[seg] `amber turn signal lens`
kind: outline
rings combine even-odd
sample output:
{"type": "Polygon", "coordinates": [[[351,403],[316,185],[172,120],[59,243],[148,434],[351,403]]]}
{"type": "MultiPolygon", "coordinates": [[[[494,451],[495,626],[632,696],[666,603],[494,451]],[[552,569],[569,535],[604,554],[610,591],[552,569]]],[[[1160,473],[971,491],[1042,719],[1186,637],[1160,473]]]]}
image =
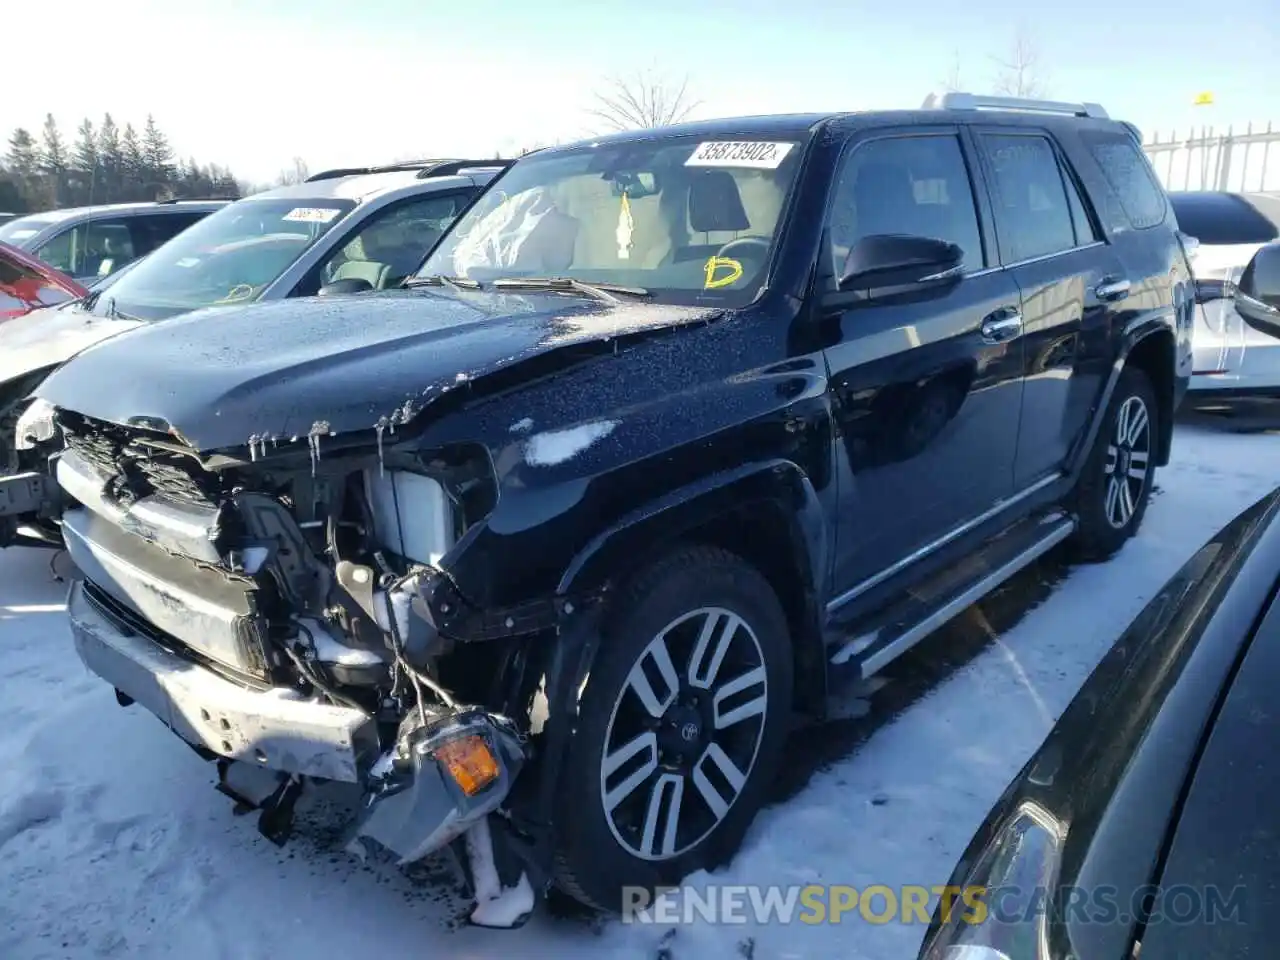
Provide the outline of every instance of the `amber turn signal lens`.
{"type": "Polygon", "coordinates": [[[473,796],[498,778],[499,770],[497,761],[483,738],[476,735],[468,735],[445,743],[435,748],[433,752],[435,758],[448,772],[467,796],[473,796]]]}

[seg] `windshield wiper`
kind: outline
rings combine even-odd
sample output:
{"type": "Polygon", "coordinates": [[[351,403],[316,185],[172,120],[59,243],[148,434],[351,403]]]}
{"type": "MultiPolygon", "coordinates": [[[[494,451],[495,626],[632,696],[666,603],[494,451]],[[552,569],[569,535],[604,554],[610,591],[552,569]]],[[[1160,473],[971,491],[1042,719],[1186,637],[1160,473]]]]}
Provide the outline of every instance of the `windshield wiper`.
{"type": "Polygon", "coordinates": [[[649,297],[651,292],[643,288],[610,283],[587,283],[573,278],[560,277],[556,278],[510,278],[494,280],[493,285],[495,289],[541,289],[562,290],[579,293],[605,302],[616,303],[621,302],[615,294],[622,294],[633,297],[649,297]]]}
{"type": "Polygon", "coordinates": [[[79,301],[79,307],[86,312],[92,313],[98,301],[101,297],[103,291],[101,288],[97,290],[92,291],[79,301]]]}
{"type": "Polygon", "coordinates": [[[409,276],[401,285],[406,288],[411,288],[421,286],[448,286],[457,289],[477,290],[481,288],[481,284],[477,281],[466,278],[437,275],[427,276],[409,276]]]}

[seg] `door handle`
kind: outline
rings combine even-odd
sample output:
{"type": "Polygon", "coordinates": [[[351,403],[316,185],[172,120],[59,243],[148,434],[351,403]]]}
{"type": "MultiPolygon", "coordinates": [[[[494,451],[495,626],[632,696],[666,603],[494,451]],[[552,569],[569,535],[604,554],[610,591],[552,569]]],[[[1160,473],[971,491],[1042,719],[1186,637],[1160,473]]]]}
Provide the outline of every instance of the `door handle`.
{"type": "Polygon", "coordinates": [[[1100,301],[1109,302],[1121,300],[1127,297],[1132,286],[1128,279],[1113,277],[1106,277],[1095,289],[1095,295],[1100,301]]]}
{"type": "Polygon", "coordinates": [[[1005,342],[1021,334],[1023,327],[1023,319],[1020,313],[1013,309],[999,310],[985,318],[980,328],[980,332],[984,341],[991,343],[1000,343],[1005,342]]]}

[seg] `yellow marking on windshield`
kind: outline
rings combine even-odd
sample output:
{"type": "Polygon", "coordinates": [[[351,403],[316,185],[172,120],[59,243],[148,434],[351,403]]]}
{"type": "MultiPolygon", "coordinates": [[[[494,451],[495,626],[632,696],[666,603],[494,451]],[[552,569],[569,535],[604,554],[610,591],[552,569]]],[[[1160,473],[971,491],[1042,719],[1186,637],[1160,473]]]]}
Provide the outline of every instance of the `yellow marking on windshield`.
{"type": "Polygon", "coordinates": [[[226,296],[216,303],[225,303],[236,302],[247,299],[253,295],[254,287],[248,284],[238,284],[229,291],[226,296]]]}
{"type": "Polygon", "coordinates": [[[704,289],[715,289],[731,285],[743,276],[743,268],[740,261],[730,258],[713,256],[707,259],[704,269],[705,275],[704,289]],[[716,271],[726,269],[731,272],[724,276],[716,277],[716,271]]]}

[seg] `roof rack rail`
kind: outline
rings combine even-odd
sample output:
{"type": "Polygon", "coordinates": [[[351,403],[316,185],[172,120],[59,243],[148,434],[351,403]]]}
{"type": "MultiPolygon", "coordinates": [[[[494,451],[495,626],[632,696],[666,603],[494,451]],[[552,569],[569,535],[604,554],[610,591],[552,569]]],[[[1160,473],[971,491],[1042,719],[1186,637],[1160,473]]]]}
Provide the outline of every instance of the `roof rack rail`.
{"type": "Polygon", "coordinates": [[[949,92],[942,94],[931,94],[923,104],[923,109],[990,110],[1059,114],[1104,119],[1109,119],[1109,114],[1100,104],[1087,102],[1079,103],[1000,96],[983,96],[961,92],[949,92]]]}
{"type": "Polygon", "coordinates": [[[504,169],[513,164],[515,160],[490,159],[486,160],[462,160],[442,162],[425,168],[417,175],[420,180],[431,177],[457,175],[469,170],[492,169],[504,169]]]}
{"type": "Polygon", "coordinates": [[[176,204],[186,202],[220,202],[224,201],[231,202],[238,198],[222,196],[216,197],[177,197],[156,201],[157,204],[176,204]]]}
{"type": "Polygon", "coordinates": [[[428,159],[403,162],[385,165],[331,169],[309,176],[305,182],[311,182],[349,176],[374,174],[378,173],[419,171],[418,178],[453,175],[464,169],[485,168],[503,168],[510,165],[513,161],[490,158],[481,160],[437,159],[428,159]]]}

